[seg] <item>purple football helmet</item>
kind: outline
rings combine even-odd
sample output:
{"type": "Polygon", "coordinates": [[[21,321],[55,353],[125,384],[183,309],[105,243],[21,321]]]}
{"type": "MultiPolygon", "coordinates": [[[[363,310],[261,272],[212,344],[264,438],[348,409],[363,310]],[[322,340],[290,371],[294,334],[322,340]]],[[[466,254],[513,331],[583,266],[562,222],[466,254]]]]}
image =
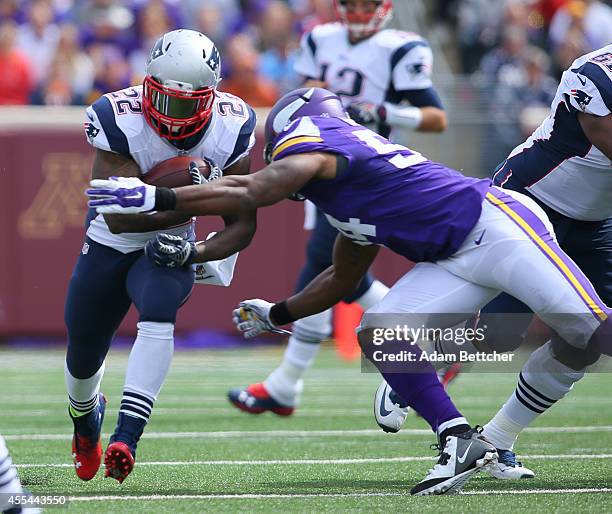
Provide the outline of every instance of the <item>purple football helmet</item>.
{"type": "Polygon", "coordinates": [[[265,137],[264,160],[270,164],[274,141],[278,135],[291,121],[304,116],[323,116],[349,118],[339,97],[333,93],[323,88],[301,88],[288,93],[278,100],[271,110],[267,118],[265,126],[265,137]]]}

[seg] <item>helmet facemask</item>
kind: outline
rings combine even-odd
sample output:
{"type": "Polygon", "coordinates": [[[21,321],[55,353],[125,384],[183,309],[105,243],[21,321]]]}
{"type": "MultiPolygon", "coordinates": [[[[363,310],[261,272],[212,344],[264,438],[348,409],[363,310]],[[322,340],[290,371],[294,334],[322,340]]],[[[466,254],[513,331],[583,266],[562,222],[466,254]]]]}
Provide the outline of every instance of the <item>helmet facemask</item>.
{"type": "Polygon", "coordinates": [[[370,12],[352,12],[349,6],[349,0],[335,0],[335,4],[337,16],[342,23],[348,28],[349,34],[352,39],[360,40],[368,37],[374,34],[383,28],[392,19],[393,8],[391,0],[369,0],[364,3],[371,3],[376,5],[375,9],[370,12]]]}
{"type": "Polygon", "coordinates": [[[180,140],[196,134],[204,127],[211,117],[215,94],[215,87],[207,87],[199,90],[183,89],[179,88],[180,83],[175,87],[163,85],[152,76],[147,76],[144,81],[143,102],[145,117],[150,126],[162,137],[169,140],[180,140]]]}

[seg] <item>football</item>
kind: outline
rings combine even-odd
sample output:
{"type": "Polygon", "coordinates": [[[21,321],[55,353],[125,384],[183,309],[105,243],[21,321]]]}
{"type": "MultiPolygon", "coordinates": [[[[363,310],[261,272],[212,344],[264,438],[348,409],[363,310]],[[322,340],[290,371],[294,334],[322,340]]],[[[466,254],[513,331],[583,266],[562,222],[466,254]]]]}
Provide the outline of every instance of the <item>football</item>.
{"type": "Polygon", "coordinates": [[[175,188],[178,187],[193,185],[193,181],[189,172],[189,163],[195,161],[199,169],[202,176],[207,178],[210,173],[210,166],[204,160],[190,156],[178,156],[159,163],[144,174],[142,180],[148,184],[163,187],[175,188]]]}

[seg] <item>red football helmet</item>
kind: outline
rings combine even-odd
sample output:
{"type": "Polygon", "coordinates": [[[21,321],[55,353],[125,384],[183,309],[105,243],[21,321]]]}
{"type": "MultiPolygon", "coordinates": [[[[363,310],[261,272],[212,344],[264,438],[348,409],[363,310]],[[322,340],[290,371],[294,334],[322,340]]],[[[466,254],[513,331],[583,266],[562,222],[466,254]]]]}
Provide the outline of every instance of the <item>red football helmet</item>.
{"type": "Polygon", "coordinates": [[[337,16],[342,23],[347,26],[350,36],[359,39],[368,37],[382,29],[391,19],[393,12],[393,5],[392,0],[334,0],[337,16]]]}

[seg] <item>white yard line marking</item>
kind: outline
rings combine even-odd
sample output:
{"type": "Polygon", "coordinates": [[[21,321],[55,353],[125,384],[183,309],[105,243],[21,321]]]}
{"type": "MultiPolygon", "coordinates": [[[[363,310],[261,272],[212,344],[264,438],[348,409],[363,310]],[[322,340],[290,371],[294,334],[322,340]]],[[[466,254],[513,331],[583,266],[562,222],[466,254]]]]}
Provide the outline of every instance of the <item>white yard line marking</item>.
{"type": "MultiPolygon", "coordinates": [[[[259,438],[288,437],[303,438],[307,437],[368,436],[386,436],[380,430],[370,429],[358,429],[354,430],[279,430],[257,431],[222,431],[200,432],[150,432],[145,435],[147,439],[181,439],[190,438],[194,439],[207,438],[259,438]]],[[[577,426],[555,427],[532,427],[524,430],[528,433],[563,433],[612,432],[612,425],[602,425],[600,426],[577,426]]],[[[5,440],[72,440],[72,434],[9,434],[3,433],[5,440]]],[[[406,435],[433,435],[429,429],[404,429],[399,434],[406,435]]]]}
{"type": "Polygon", "coordinates": [[[612,488],[576,488],[574,489],[536,489],[514,490],[493,490],[489,491],[485,490],[473,491],[466,491],[459,493],[462,495],[489,495],[493,494],[508,495],[554,494],[577,494],[600,493],[612,493],[612,488]]]}
{"type": "MultiPolygon", "coordinates": [[[[235,465],[239,466],[280,465],[345,465],[375,463],[387,463],[432,461],[437,457],[433,456],[417,456],[370,458],[338,459],[303,459],[269,460],[225,460],[195,461],[151,461],[139,462],[137,466],[230,466],[235,465]]],[[[558,460],[562,459],[571,460],[610,459],[612,454],[563,454],[549,455],[544,454],[540,455],[520,455],[523,460],[558,460]]],[[[72,468],[74,464],[64,463],[54,463],[52,464],[17,464],[17,468],[42,468],[46,467],[65,468],[72,468]]]]}
{"type": "MultiPolygon", "coordinates": [[[[409,496],[409,493],[377,492],[367,492],[363,493],[328,493],[296,494],[209,494],[157,495],[108,495],[86,496],[74,496],[67,498],[71,502],[115,501],[175,500],[230,500],[277,499],[337,498],[374,497],[386,497],[409,496]]],[[[468,491],[460,493],[460,495],[525,495],[548,494],[577,494],[612,493],[612,488],[578,488],[574,489],[539,489],[517,490],[494,490],[468,491]]]]}

